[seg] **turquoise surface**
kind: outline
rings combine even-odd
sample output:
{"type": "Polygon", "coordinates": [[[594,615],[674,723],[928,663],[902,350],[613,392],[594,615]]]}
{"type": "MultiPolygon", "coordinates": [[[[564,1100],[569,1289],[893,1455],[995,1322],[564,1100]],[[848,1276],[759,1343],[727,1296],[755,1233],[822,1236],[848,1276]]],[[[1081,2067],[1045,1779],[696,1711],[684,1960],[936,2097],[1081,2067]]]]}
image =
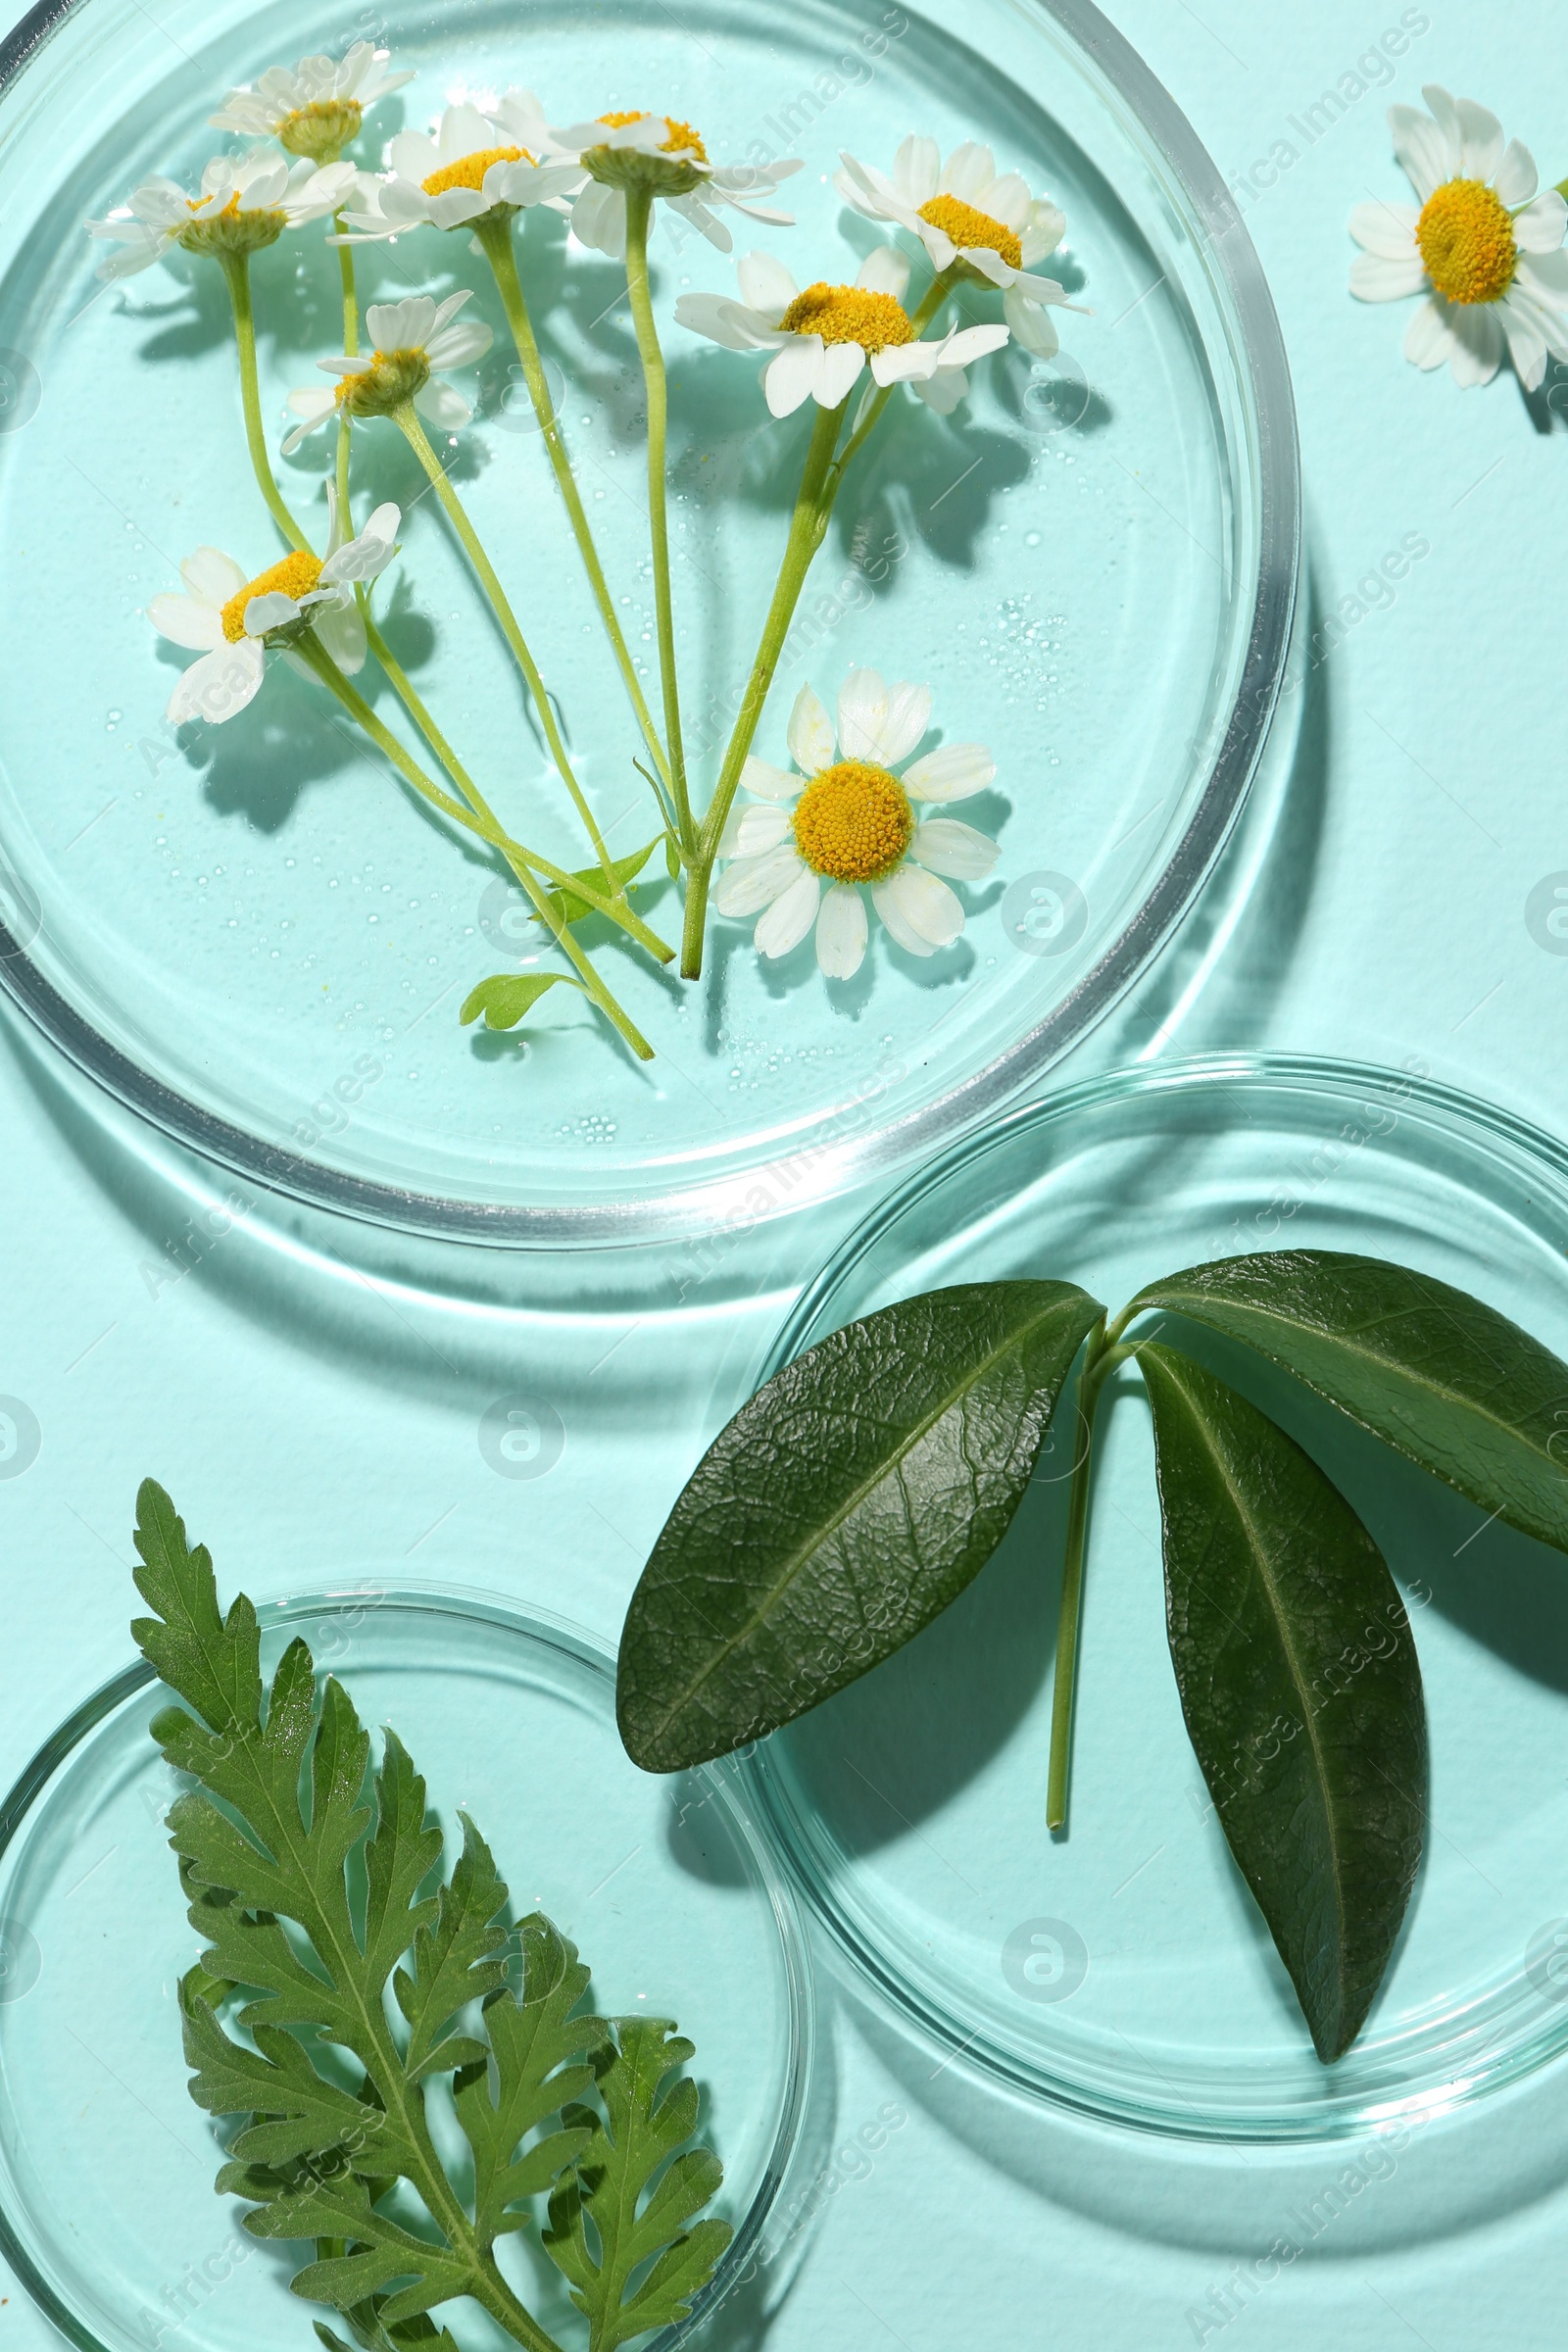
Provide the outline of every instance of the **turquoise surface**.
{"type": "MultiPolygon", "coordinates": [[[[1504,379],[1479,395],[1416,374],[1398,357],[1403,315],[1348,301],[1346,213],[1367,193],[1399,194],[1381,111],[1431,76],[1494,106],[1553,177],[1568,167],[1568,67],[1545,0],[1434,8],[1386,88],[1364,88],[1309,144],[1298,124],[1326,89],[1346,91],[1399,7],[1330,0],[1309,12],[1255,0],[1119,0],[1112,15],[1187,111],[1226,175],[1265,163],[1246,214],[1273,283],[1296,374],[1317,622],[1345,609],[1346,634],[1304,678],[1280,832],[1244,903],[1220,882],[1179,951],[1073,1062],[1073,1076],[1147,1053],[1263,1043],[1393,1062],[1418,1054],[1436,1076],[1568,1132],[1567,962],[1526,906],[1568,865],[1557,703],[1568,480],[1557,420],[1504,379]],[[1363,606],[1356,585],[1410,533],[1431,543],[1392,600],[1363,606]],[[1217,910],[1231,927],[1209,972],[1217,910]]],[[[189,1245],[196,1175],[68,1080],[9,1024],[0,1055],[0,1197],[8,1239],[0,1386],[37,1420],[37,1457],[0,1487],[8,1679],[0,1765],[8,1778],[60,1717],[124,1655],[130,1499],[143,1471],[164,1479],[234,1577],[264,1595],[365,1560],[527,1595],[612,1633],[671,1491],[745,1387],[789,1300],[785,1267],[819,1262],[865,1203],[842,1202],[809,1233],[781,1229],[778,1263],[696,1277],[678,1327],[669,1281],[576,1325],[483,1303],[436,1315],[389,1270],[370,1278],[269,1239],[253,1213],[189,1245]],[[559,1414],[565,1444],[549,1474],[524,1483],[496,1475],[477,1443],[484,1410],[521,1393],[559,1414]]],[[[1098,2352],[1225,2340],[1282,2351],[1557,2345],[1568,2188],[1568,2096],[1561,2067],[1423,2131],[1375,2172],[1337,2149],[1226,2151],[1100,2131],[1005,2098],[831,1981],[832,2070],[817,2122],[819,2193],[802,2270],[766,2333],[767,2352],[1017,2343],[1098,2352]],[[1309,2249],[1220,2323],[1232,2271],[1311,2210],[1326,2217],[1309,2249]],[[858,2136],[891,2101],[909,2119],[872,2154],[858,2136]]],[[[2,2323],[25,2352],[54,2339],[15,2286],[2,2323]]],[[[1232,880],[1258,846],[1255,830],[1238,842],[1232,880]]],[[[1543,1886],[1543,1923],[1565,1905],[1543,1886]]]]}

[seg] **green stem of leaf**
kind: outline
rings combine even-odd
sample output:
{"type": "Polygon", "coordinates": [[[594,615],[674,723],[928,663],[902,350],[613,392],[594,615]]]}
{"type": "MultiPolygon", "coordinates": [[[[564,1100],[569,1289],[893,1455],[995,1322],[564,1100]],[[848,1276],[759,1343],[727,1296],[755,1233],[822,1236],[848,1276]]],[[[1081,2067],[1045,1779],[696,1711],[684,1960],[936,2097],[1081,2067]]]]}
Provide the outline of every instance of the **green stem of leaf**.
{"type": "Polygon", "coordinates": [[[552,468],[564,501],[593,597],[635,715],[662,782],[670,783],[669,762],[646,699],[612,601],[557,415],[516,266],[510,220],[504,215],[482,219],[475,232],[494,275],[552,468]]]}
{"type": "Polygon", "coordinates": [[[633,188],[626,192],[628,292],[645,383],[648,418],[648,471],[651,539],[669,785],[679,818],[681,847],[689,855],[696,844],[690,806],[681,724],[668,544],[666,458],[667,379],[652,303],[647,252],[653,201],[650,191],[633,188]]]}
{"type": "Polygon", "coordinates": [[[1089,1340],[1078,1391],[1082,1449],[1073,1469],[1057,1632],[1047,1800],[1047,1828],[1056,1833],[1065,1827],[1070,1767],[1071,1734],[1083,1576],[1093,1468],[1095,1417],[1103,1382],[1130,1351],[1114,1345],[1103,1324],[1089,1340]]]}
{"type": "Polygon", "coordinates": [[[254,319],[247,256],[236,255],[223,258],[221,265],[231,303],[238,357],[244,420],[247,444],[258,486],[281,533],[296,550],[311,553],[311,544],[279,491],[271,470],[261,415],[254,319]]]}
{"type": "Polygon", "coordinates": [[[544,681],[492,564],[411,402],[405,402],[392,414],[419,461],[479,579],[534,701],[552,758],[570,794],[605,875],[610,895],[614,896],[615,885],[611,857],[595,818],[576,778],[544,681]]]}

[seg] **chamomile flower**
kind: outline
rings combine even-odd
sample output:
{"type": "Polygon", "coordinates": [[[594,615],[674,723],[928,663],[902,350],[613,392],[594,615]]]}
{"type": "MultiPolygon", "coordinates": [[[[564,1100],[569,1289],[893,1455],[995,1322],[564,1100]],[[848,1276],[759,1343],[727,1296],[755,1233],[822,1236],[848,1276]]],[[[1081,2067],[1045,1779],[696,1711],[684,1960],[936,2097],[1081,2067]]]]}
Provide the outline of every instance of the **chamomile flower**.
{"type": "Polygon", "coordinates": [[[998,174],[992,148],[973,141],[962,143],[943,164],[936,140],[912,135],[900,146],[888,175],[843,152],[835,185],[848,204],[870,220],[895,222],[919,237],[934,270],[942,273],[959,263],[968,278],[995,286],[1004,294],[1004,314],[1015,339],[1036,357],[1050,359],[1060,347],[1050,307],[1071,307],[1065,289],[1054,278],[1034,274],[1034,267],[1056,248],[1065,230],[1065,215],[1047,198],[1036,198],[1019,172],[998,174]]]}
{"type": "Polygon", "coordinates": [[[690,124],[658,115],[617,112],[553,133],[558,149],[577,159],[589,178],[571,209],[570,225],[579,242],[618,260],[626,255],[626,190],[636,186],[666,202],[722,252],[730,252],[733,240],[716,210],[729,208],[752,220],[774,225],[793,225],[793,216],[759,200],[772,196],[779,183],[802,168],[802,159],[780,159],[764,165],[714,166],[701,136],[690,124]]]}
{"type": "Polygon", "coordinates": [[[1412,184],[1420,206],[1363,202],[1350,214],[1349,232],[1364,250],[1350,271],[1350,291],[1367,302],[1392,301],[1422,292],[1428,296],[1409,322],[1403,346],[1407,360],[1427,370],[1448,364],[1456,382],[1466,387],[1491,381],[1507,348],[1523,387],[1533,391],[1544,377],[1547,356],[1568,361],[1568,254],[1562,252],[1568,206],[1554,188],[1537,195],[1538,173],[1532,155],[1516,140],[1506,141],[1498,119],[1471,100],[1455,100],[1439,85],[1422,89],[1430,113],[1398,104],[1388,111],[1395,152],[1412,184]]]}
{"type": "Polygon", "coordinates": [[[471,226],[484,216],[561,201],[583,184],[581,167],[553,153],[542,108],[531,93],[513,90],[503,100],[494,121],[466,102],[445,110],[433,138],[410,129],[393,138],[388,151],[390,175],[369,183],[368,195],[345,213],[349,232],[335,242],[386,240],[422,223],[448,230],[471,226]]]}
{"type": "Polygon", "coordinates": [[[213,126],[254,136],[272,136],[290,153],[321,164],[336,161],[362,128],[365,115],[374,103],[414,79],[413,70],[388,72],[389,52],[365,39],[354,43],[339,61],[322,55],[301,59],[292,70],[280,66],[267,70],[254,85],[229,90],[220,112],[209,120],[213,126]]]}
{"type": "Polygon", "coordinates": [[[286,231],[336,210],[359,176],[355,166],[344,161],[319,168],[306,157],[291,164],[272,151],[259,150],[243,157],[217,157],[203,171],[200,194],[193,199],[174,181],[159,176],[141,183],[127,204],[104,220],[86,222],[89,235],[119,242],[124,250],[105,257],[97,275],[116,280],[135,273],[164,259],[175,247],[217,259],[248,255],[274,243],[286,231]]]}
{"type": "Polygon", "coordinates": [[[979,325],[921,340],[903,302],[909,274],[909,261],[893,247],[880,247],[867,257],[852,286],[816,282],[803,290],[782,264],[760,252],[750,253],[737,265],[742,301],[708,293],[685,294],[676,302],[676,321],[732,351],[769,351],[761,376],[768,408],[775,417],[788,416],[809,398],[828,409],[840,407],[866,367],[879,387],[906,381],[938,413],[949,414],[968,390],[967,366],[1007,343],[1006,325],[979,325]]]}
{"type": "Polygon", "coordinates": [[[373,347],[369,354],[341,355],[318,362],[318,368],[339,379],[335,387],[308,387],[290,392],[287,407],[303,420],[289,431],[282,444],[283,455],[291,455],[308,435],[343,413],[358,420],[391,414],[406,402],[439,431],[452,432],[468,423],[472,409],[454,386],[439,379],[445,371],[470,364],[490,349],[492,332],[481,320],[458,320],[456,315],[471,294],[465,288],[439,303],[425,295],[367,307],[366,322],[373,347]]]}
{"type": "Polygon", "coordinates": [[[931,689],[902,682],[889,686],[877,671],[864,667],[849,674],[838,697],[837,727],[809,685],[798,696],[788,726],[788,745],[799,772],[788,772],[752,757],[741,782],[755,798],[730,813],[718,853],[729,860],[713,895],[714,909],[723,916],[759,916],[754,937],[759,954],[773,959],[789,954],[814,926],[817,963],[829,979],[849,979],[860,968],[869,936],[863,885],[881,922],[898,947],[926,957],[956,941],[964,928],[964,906],[944,877],[973,881],[990,873],[999,853],[995,841],[957,819],[916,815],[920,804],[951,804],[983,790],[995,778],[995,762],[983,746],[946,745],[902,768],[928,730],[931,689]]]}
{"type": "Polygon", "coordinates": [[[329,539],[325,560],[298,550],[250,579],[230,557],[211,547],[198,548],[180,566],[186,592],[160,594],[148,606],[148,617],[162,636],[201,657],[184,671],[168,705],[167,717],[175,724],[200,717],[215,725],[225,722],[248,705],[262,685],[267,648],[275,648],[301,667],[291,648],[310,629],[340,668],[352,672],[363,666],[367,651],[364,621],[353,587],[376,579],[394,555],[401,511],[390,502],[375,511],[358,537],[343,543],[335,499],[329,485],[329,539]]]}

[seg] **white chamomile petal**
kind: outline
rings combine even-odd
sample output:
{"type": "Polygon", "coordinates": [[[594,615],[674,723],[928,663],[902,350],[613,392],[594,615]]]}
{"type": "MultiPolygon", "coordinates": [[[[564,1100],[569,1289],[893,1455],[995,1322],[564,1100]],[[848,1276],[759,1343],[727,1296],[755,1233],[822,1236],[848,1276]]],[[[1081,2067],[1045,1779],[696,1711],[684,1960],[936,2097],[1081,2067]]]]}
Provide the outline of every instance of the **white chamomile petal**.
{"type": "Polygon", "coordinates": [[[1561,247],[1568,224],[1568,204],[1554,187],[1535,199],[1513,219],[1513,232],[1520,252],[1533,255],[1552,253],[1561,247]]]}
{"type": "Polygon", "coordinates": [[[1536,193],[1539,175],[1533,154],[1519,140],[1509,141],[1495,171],[1493,183],[1499,200],[1510,210],[1527,204],[1536,193]]]}
{"type": "Polygon", "coordinates": [[[769,763],[753,755],[747,758],[740,780],[743,789],[763,799],[777,803],[794,801],[804,787],[805,775],[787,771],[769,763]]]}
{"type": "Polygon", "coordinates": [[[331,600],[317,608],[314,618],[316,636],[338,666],[349,674],[355,674],[364,666],[368,648],[366,624],[357,600],[348,597],[338,600],[331,600]]]}
{"type": "Polygon", "coordinates": [[[911,800],[943,804],[958,801],[986,789],[995,779],[996,763],[988,749],[972,742],[943,745],[914,762],[904,774],[903,783],[911,800]]]}
{"type": "Polygon", "coordinates": [[[873,761],[880,760],[879,747],[889,712],[889,693],[881,672],[865,666],[851,671],[842,686],[838,701],[838,743],[844,760],[873,761]]]}
{"type": "Polygon", "coordinates": [[[719,914],[745,917],[757,913],[784,893],[808,869],[792,845],[787,843],[757,858],[738,860],[727,867],[714,890],[713,903],[719,914]]]}
{"type": "Polygon", "coordinates": [[[259,640],[247,638],[206,654],[183,672],[171,697],[166,715],[173,725],[200,718],[211,724],[222,724],[246,707],[261,687],[265,665],[265,652],[259,640]]]}
{"type": "Polygon", "coordinates": [[[1425,269],[1418,254],[1397,261],[1363,253],[1352,264],[1348,280],[1350,292],[1359,300],[1376,303],[1403,298],[1420,290],[1425,282],[1425,269]]]}
{"type": "Polygon", "coordinates": [[[872,757],[881,766],[894,767],[907,758],[922,740],[930,724],[933,694],[928,686],[899,680],[890,690],[886,712],[872,757]]]}
{"type": "Polygon", "coordinates": [[[797,878],[768,907],[757,924],[754,937],[758,952],[768,959],[787,956],[803,941],[816,919],[822,887],[816,874],[804,869],[797,878]]]}
{"type": "Polygon", "coordinates": [[[1440,183],[1456,173],[1458,156],[1451,152],[1448,140],[1434,120],[1419,109],[1408,105],[1395,105],[1387,111],[1396,158],[1406,172],[1417,197],[1423,205],[1440,183]]]}
{"type": "Polygon", "coordinates": [[[1001,852],[993,839],[959,820],[930,817],[916,827],[907,855],[910,859],[930,871],[955,880],[979,880],[991,872],[1001,852]]]}
{"type": "Polygon", "coordinates": [[[875,901],[884,923],[889,923],[888,906],[893,906],[909,933],[925,943],[924,953],[932,953],[953,943],[964,930],[964,909],[956,893],[938,875],[905,862],[884,882],[874,887],[875,901]]]}
{"type": "Polygon", "coordinates": [[[835,883],[823,892],[815,929],[815,951],[819,968],[827,978],[843,981],[854,977],[863,960],[868,937],[868,924],[862,892],[851,885],[835,883]]]}
{"type": "Polygon", "coordinates": [[[788,808],[780,806],[752,804],[733,808],[721,835],[716,855],[721,859],[758,857],[771,851],[791,837],[791,821],[788,808]]]}
{"type": "Polygon", "coordinates": [[[1349,217],[1349,233],[1367,253],[1390,260],[1405,260],[1416,251],[1415,234],[1419,214],[1417,208],[1400,204],[1370,201],[1356,204],[1349,217]]]}
{"type": "MultiPolygon", "coordinates": [[[[806,685],[798,695],[788,723],[787,742],[792,756],[805,775],[812,776],[834,763],[835,757],[835,738],[832,722],[820,699],[810,685],[806,685]]],[[[793,779],[795,790],[800,790],[799,779],[793,779]]]]}
{"type": "Polygon", "coordinates": [[[768,362],[763,372],[765,396],[770,413],[779,419],[794,414],[816,390],[820,380],[825,348],[820,337],[796,337],[781,347],[768,362]]]}
{"type": "Polygon", "coordinates": [[[212,547],[204,546],[195,550],[180,565],[181,575],[192,597],[220,608],[246,586],[247,575],[233,559],[212,547]]]}
{"type": "Polygon", "coordinates": [[[280,591],[273,590],[252,598],[246,606],[244,615],[245,634],[250,637],[261,638],[272,629],[286,626],[300,617],[301,608],[296,599],[280,591]]]}
{"type": "Polygon", "coordinates": [[[857,275],[855,283],[861,290],[885,293],[902,303],[908,286],[911,266],[907,256],[901,250],[891,245],[884,245],[876,248],[867,256],[857,275]]]}
{"type": "Polygon", "coordinates": [[[221,614],[217,606],[196,598],[175,593],[163,593],[151,599],[146,609],[147,617],[156,630],[169,641],[188,650],[203,652],[212,651],[225,642],[221,614]]]}

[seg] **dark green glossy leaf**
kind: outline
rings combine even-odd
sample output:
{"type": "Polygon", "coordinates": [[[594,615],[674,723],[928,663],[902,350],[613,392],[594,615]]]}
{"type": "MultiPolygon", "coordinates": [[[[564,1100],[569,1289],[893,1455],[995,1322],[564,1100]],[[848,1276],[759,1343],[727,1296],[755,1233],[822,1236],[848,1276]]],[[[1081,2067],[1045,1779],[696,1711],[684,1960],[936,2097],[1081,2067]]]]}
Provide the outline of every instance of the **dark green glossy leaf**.
{"type": "Polygon", "coordinates": [[[1385,1442],[1506,1523],[1557,1548],[1568,1550],[1568,1365],[1505,1317],[1459,1290],[1400,1266],[1348,1253],[1304,1250],[1264,1253],[1197,1267],[1151,1286],[1134,1305],[1169,1309],[1243,1342],[1284,1367],[1385,1442]]]}
{"type": "Polygon", "coordinates": [[[1426,1788],[1425,1720],[1419,1670],[1403,1603],[1377,1547],[1347,1502],[1297,1444],[1249,1402],[1178,1352],[1150,1342],[1137,1350],[1152,1408],[1163,1530],[1170,1646],[1187,1726],[1232,1850],[1266,1919],[1323,2060],[1340,2057],[1359,2031],[1388,1963],[1419,1862],[1426,1788]]]}
{"type": "Polygon", "coordinates": [[[994,1552],[1022,1497],[1073,1358],[1104,1310],[1072,1284],[1017,1281],[950,1288],[887,1308],[833,1335],[783,1370],[749,1401],[710,1447],[672,1511],[634,1594],[622,1635],[618,1688],[619,1728],[629,1755],[648,1771],[681,1770],[740,1746],[798,1717],[903,1646],[959,1594],[994,1552]]]}
{"type": "Polygon", "coordinates": [[[488,1030],[509,1030],[517,1026],[545,993],[560,982],[576,988],[579,983],[560,971],[528,974],[497,974],[479,982],[465,1001],[460,1011],[460,1021],[466,1026],[483,1014],[488,1030]]]}

